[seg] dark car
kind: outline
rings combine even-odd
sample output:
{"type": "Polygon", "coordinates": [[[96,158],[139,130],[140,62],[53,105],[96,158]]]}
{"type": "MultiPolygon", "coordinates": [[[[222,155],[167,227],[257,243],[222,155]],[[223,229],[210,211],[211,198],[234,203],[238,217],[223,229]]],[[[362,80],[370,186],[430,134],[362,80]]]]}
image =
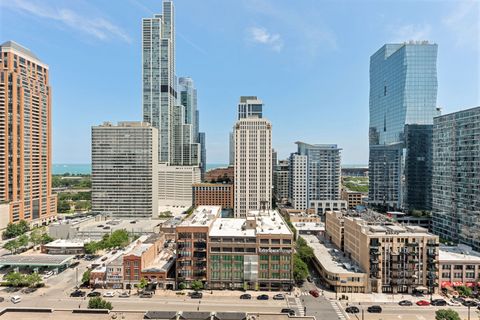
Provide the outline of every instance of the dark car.
{"type": "Polygon", "coordinates": [[[308,275],[307,280],[308,282],[312,282],[313,281],[310,275],[309,277],[308,275]]]}
{"type": "Polygon", "coordinates": [[[257,296],[257,300],[268,300],[269,298],[270,297],[266,294],[262,294],[262,295],[257,296]]]}
{"type": "Polygon", "coordinates": [[[378,305],[374,305],[367,308],[367,310],[368,312],[373,313],[380,313],[382,312],[382,308],[378,305]]]}
{"type": "Polygon", "coordinates": [[[190,297],[193,299],[201,299],[203,296],[204,295],[200,292],[195,292],[191,293],[190,297]]]}
{"type": "Polygon", "coordinates": [[[447,304],[447,302],[443,299],[435,299],[431,301],[431,305],[434,306],[446,306],[447,304]]]}
{"type": "Polygon", "coordinates": [[[311,290],[309,291],[310,295],[311,295],[316,298],[317,297],[319,297],[319,293],[318,290],[311,290]]]}
{"type": "Polygon", "coordinates": [[[285,300],[285,296],[282,294],[277,294],[273,296],[273,299],[276,300],[285,300]]]}
{"type": "Polygon", "coordinates": [[[101,293],[97,291],[91,291],[93,292],[89,292],[87,295],[87,297],[97,297],[101,296],[101,293]]]}
{"type": "Polygon", "coordinates": [[[477,307],[478,304],[475,301],[471,300],[465,300],[462,304],[467,307],[477,307]]]}
{"type": "Polygon", "coordinates": [[[73,291],[70,295],[70,297],[84,297],[86,294],[86,292],[81,290],[77,290],[73,291]]]}
{"type": "Polygon", "coordinates": [[[152,298],[153,296],[153,292],[147,291],[142,292],[139,296],[141,297],[139,298],[152,298]]]}
{"type": "Polygon", "coordinates": [[[0,297],[0,302],[2,302],[6,299],[4,297],[0,297]]]}
{"type": "Polygon", "coordinates": [[[33,287],[29,287],[27,288],[22,290],[23,293],[27,294],[35,292],[38,288],[35,287],[31,288],[33,287]]]}
{"type": "Polygon", "coordinates": [[[285,313],[291,316],[295,316],[296,315],[294,310],[289,308],[283,308],[282,310],[281,308],[281,313],[285,313]]]}
{"type": "Polygon", "coordinates": [[[348,313],[353,313],[351,314],[359,313],[360,311],[358,307],[354,306],[350,306],[348,307],[344,310],[348,313]]]}
{"type": "Polygon", "coordinates": [[[240,297],[240,299],[251,299],[252,298],[251,294],[242,294],[240,297]]]}
{"type": "Polygon", "coordinates": [[[402,306],[412,306],[413,304],[411,301],[407,300],[403,300],[399,302],[399,305],[402,306]]]}

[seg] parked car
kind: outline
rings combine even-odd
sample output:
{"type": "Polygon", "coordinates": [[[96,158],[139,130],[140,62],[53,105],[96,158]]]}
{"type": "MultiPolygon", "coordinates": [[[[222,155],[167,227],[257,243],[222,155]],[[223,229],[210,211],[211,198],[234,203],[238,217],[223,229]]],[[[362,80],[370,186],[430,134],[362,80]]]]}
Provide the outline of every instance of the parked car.
{"type": "Polygon", "coordinates": [[[153,292],[147,291],[145,291],[140,294],[140,298],[152,298],[153,296],[153,292]]]}
{"type": "Polygon", "coordinates": [[[367,308],[367,311],[370,313],[380,313],[382,312],[382,308],[378,305],[372,305],[367,308]]]}
{"type": "Polygon", "coordinates": [[[22,292],[26,294],[32,293],[36,291],[37,291],[38,288],[34,287],[29,287],[22,290],[22,292]]]}
{"type": "Polygon", "coordinates": [[[190,297],[193,299],[201,299],[203,296],[204,295],[200,292],[196,292],[196,291],[192,293],[191,293],[190,297]]]}
{"type": "Polygon", "coordinates": [[[282,294],[276,294],[273,296],[273,300],[285,300],[285,296],[282,294]]]}
{"type": "Polygon", "coordinates": [[[70,297],[85,297],[86,293],[85,291],[80,290],[77,290],[73,291],[70,295],[70,297]]]}
{"type": "Polygon", "coordinates": [[[415,303],[419,306],[429,306],[430,304],[430,302],[426,300],[420,300],[415,303]]]}
{"type": "Polygon", "coordinates": [[[251,294],[242,294],[240,297],[240,299],[251,299],[252,298],[251,294]]]}
{"type": "Polygon", "coordinates": [[[296,314],[294,310],[289,308],[283,308],[282,310],[281,308],[281,313],[285,313],[291,316],[295,316],[296,314]]]}
{"type": "Polygon", "coordinates": [[[262,294],[262,295],[257,296],[257,300],[268,300],[269,298],[270,297],[266,294],[262,294]]]}
{"type": "Polygon", "coordinates": [[[307,280],[308,282],[312,282],[313,281],[311,276],[307,276],[307,280]]]}
{"type": "Polygon", "coordinates": [[[475,301],[471,300],[465,300],[462,304],[467,307],[477,307],[478,304],[475,301]]]}
{"type": "Polygon", "coordinates": [[[447,304],[450,306],[461,306],[462,304],[460,302],[453,299],[452,299],[448,301],[447,300],[447,304]]]}
{"type": "Polygon", "coordinates": [[[126,291],[125,291],[119,294],[120,299],[121,298],[126,298],[130,297],[130,294],[126,291]]]}
{"type": "Polygon", "coordinates": [[[431,301],[431,305],[434,306],[446,306],[447,304],[447,302],[443,299],[435,299],[431,301]]]}
{"type": "Polygon", "coordinates": [[[348,307],[344,310],[348,313],[353,313],[351,314],[359,313],[360,311],[358,307],[354,306],[350,306],[348,307]]]}
{"type": "Polygon", "coordinates": [[[101,293],[97,291],[91,291],[93,292],[89,292],[87,295],[87,297],[97,297],[101,296],[101,293]]]}
{"type": "Polygon", "coordinates": [[[0,302],[4,302],[5,298],[4,297],[0,297],[0,302]]]}
{"type": "Polygon", "coordinates": [[[116,293],[113,291],[107,291],[109,292],[105,292],[103,295],[103,297],[114,297],[116,293]]]}
{"type": "Polygon", "coordinates": [[[399,302],[399,305],[402,306],[412,306],[413,304],[411,301],[407,300],[403,300],[399,302]]]}
{"type": "Polygon", "coordinates": [[[318,290],[311,290],[309,291],[310,295],[312,295],[314,297],[319,297],[319,293],[318,290]]]}
{"type": "Polygon", "coordinates": [[[21,296],[15,295],[16,296],[12,296],[10,300],[11,300],[11,302],[15,304],[21,302],[22,298],[21,296]]]}

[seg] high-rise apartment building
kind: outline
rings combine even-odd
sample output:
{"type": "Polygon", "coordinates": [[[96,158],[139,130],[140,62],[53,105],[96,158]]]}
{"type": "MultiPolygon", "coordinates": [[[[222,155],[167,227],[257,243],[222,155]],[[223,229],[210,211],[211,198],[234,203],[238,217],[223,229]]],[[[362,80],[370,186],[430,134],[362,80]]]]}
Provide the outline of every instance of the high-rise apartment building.
{"type": "Polygon", "coordinates": [[[432,203],[433,231],[441,237],[452,241],[456,241],[473,247],[476,251],[480,250],[480,122],[480,107],[477,107],[441,116],[435,118],[433,128],[433,169],[432,188],[433,198],[432,203]]]}
{"type": "Polygon", "coordinates": [[[7,41],[0,46],[0,200],[2,204],[2,215],[1,224],[4,228],[8,222],[17,222],[24,219],[32,224],[42,224],[55,219],[57,197],[51,192],[51,89],[49,83],[49,73],[48,66],[44,63],[30,50],[12,41],[7,41]]]}
{"type": "Polygon", "coordinates": [[[370,149],[369,164],[369,204],[386,208],[430,210],[429,186],[431,181],[430,173],[431,157],[425,154],[432,148],[428,146],[424,149],[416,148],[420,144],[432,145],[428,138],[434,116],[438,115],[438,110],[436,106],[437,86],[436,60],[437,56],[437,45],[423,41],[398,44],[386,44],[370,57],[370,117],[369,140],[370,149]],[[418,190],[425,190],[425,194],[416,196],[418,190]],[[405,125],[416,125],[406,131],[405,125]],[[409,133],[408,146],[406,140],[406,133],[409,133]],[[421,175],[414,174],[424,169],[421,175]],[[405,172],[410,173],[406,177],[405,172]]]}
{"type": "Polygon", "coordinates": [[[171,165],[175,165],[196,166],[200,165],[201,147],[198,142],[198,134],[194,133],[195,127],[191,124],[185,123],[186,111],[186,107],[182,105],[177,105],[172,108],[171,135],[172,139],[171,148],[172,146],[171,155],[171,165]]]}
{"type": "Polygon", "coordinates": [[[201,174],[200,167],[196,166],[172,166],[162,163],[158,164],[158,203],[162,206],[182,206],[189,209],[193,202],[192,195],[192,185],[201,182],[201,174]]]}
{"type": "Polygon", "coordinates": [[[309,144],[302,142],[296,142],[298,147],[298,151],[290,156],[290,186],[289,195],[290,201],[295,209],[305,210],[313,206],[312,202],[330,200],[340,200],[341,184],[340,148],[333,144],[309,144]]]}
{"type": "Polygon", "coordinates": [[[171,131],[172,112],[177,100],[175,69],[175,42],[174,9],[173,1],[163,1],[163,14],[156,14],[150,18],[144,18],[142,21],[142,70],[143,90],[142,94],[143,108],[143,120],[159,130],[158,148],[159,156],[159,162],[170,162],[172,157],[171,152],[172,148],[171,143],[171,131]]]}
{"type": "Polygon", "coordinates": [[[146,122],[119,122],[116,126],[107,122],[102,125],[92,127],[92,212],[117,216],[157,217],[158,212],[158,130],[146,122]]]}
{"type": "Polygon", "coordinates": [[[237,121],[234,127],[235,143],[235,179],[234,183],[235,201],[235,208],[234,212],[236,217],[244,217],[250,210],[257,210],[263,207],[270,208],[272,195],[272,153],[271,149],[272,129],[270,122],[265,119],[253,115],[247,118],[243,118],[237,121]]]}
{"type": "Polygon", "coordinates": [[[277,203],[280,203],[288,200],[289,180],[290,173],[289,168],[290,170],[289,159],[283,160],[278,161],[278,164],[274,168],[272,175],[273,183],[273,194],[275,198],[277,203]]]}
{"type": "Polygon", "coordinates": [[[200,145],[200,166],[202,178],[202,182],[204,180],[207,168],[207,164],[206,145],[206,136],[205,132],[199,132],[198,137],[198,141],[200,145]]]}
{"type": "Polygon", "coordinates": [[[237,120],[247,118],[252,116],[260,118],[264,117],[263,116],[263,102],[256,96],[241,96],[238,106],[237,120]]]}

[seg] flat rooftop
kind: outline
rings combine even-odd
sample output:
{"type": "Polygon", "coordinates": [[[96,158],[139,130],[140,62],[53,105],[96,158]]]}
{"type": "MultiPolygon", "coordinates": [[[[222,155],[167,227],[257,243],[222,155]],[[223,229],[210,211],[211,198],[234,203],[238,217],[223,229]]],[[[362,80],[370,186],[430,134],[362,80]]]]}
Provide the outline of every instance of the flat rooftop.
{"type": "Polygon", "coordinates": [[[51,247],[62,248],[66,247],[71,248],[83,248],[86,241],[82,240],[72,240],[58,239],[44,245],[46,247],[51,247]]]}
{"type": "Polygon", "coordinates": [[[143,272],[168,272],[172,266],[175,262],[175,253],[173,244],[167,248],[164,248],[152,262],[151,264],[150,264],[141,271],[143,272]]]}
{"type": "Polygon", "coordinates": [[[192,213],[188,218],[181,222],[178,226],[182,227],[197,226],[210,226],[216,218],[220,217],[221,211],[221,206],[197,206],[192,213]]]}
{"type": "Polygon", "coordinates": [[[480,263],[480,253],[472,250],[472,248],[468,246],[462,245],[456,246],[439,246],[439,260],[442,264],[442,262],[458,262],[465,261],[475,263],[480,263]]]}
{"type": "Polygon", "coordinates": [[[348,274],[354,276],[363,276],[364,274],[361,269],[354,261],[343,256],[343,252],[342,252],[336,248],[331,244],[323,240],[321,240],[314,235],[300,235],[314,251],[315,256],[324,269],[326,269],[329,273],[344,274],[348,274]]]}
{"type": "Polygon", "coordinates": [[[282,234],[291,235],[293,234],[285,222],[280,214],[275,210],[267,210],[263,211],[250,211],[246,217],[255,217],[256,221],[256,234],[282,234]]]}
{"type": "Polygon", "coordinates": [[[58,267],[66,264],[70,261],[74,259],[75,255],[60,255],[38,254],[33,254],[31,255],[6,255],[0,257],[0,265],[25,266],[35,266],[58,267]]]}
{"type": "Polygon", "coordinates": [[[229,236],[248,237],[255,237],[255,229],[246,229],[246,219],[236,218],[217,218],[213,223],[210,230],[209,235],[215,237],[229,236]]]}
{"type": "Polygon", "coordinates": [[[297,230],[300,231],[325,231],[325,227],[324,223],[306,222],[292,222],[292,223],[297,230]]]}
{"type": "Polygon", "coordinates": [[[91,233],[110,233],[114,231],[124,229],[129,232],[136,233],[153,233],[156,226],[162,221],[143,218],[113,218],[115,219],[100,220],[96,221],[92,219],[86,221],[79,226],[79,231],[86,234],[91,233]]]}

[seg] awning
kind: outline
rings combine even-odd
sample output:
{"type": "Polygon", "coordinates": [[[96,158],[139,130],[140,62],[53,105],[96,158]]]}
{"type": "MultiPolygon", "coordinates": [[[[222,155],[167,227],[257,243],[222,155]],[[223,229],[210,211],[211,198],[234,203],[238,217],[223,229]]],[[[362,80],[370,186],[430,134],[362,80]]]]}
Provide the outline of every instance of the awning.
{"type": "Polygon", "coordinates": [[[417,286],[415,289],[418,291],[426,291],[429,289],[427,287],[423,286],[417,286]]]}
{"type": "Polygon", "coordinates": [[[448,281],[445,281],[441,282],[441,287],[444,288],[448,287],[452,287],[452,282],[448,281]]]}
{"type": "Polygon", "coordinates": [[[464,284],[464,283],[460,281],[457,281],[452,283],[454,287],[457,287],[465,285],[464,284]]]}
{"type": "Polygon", "coordinates": [[[466,282],[466,286],[470,288],[471,288],[475,287],[475,283],[473,282],[466,282]]]}

